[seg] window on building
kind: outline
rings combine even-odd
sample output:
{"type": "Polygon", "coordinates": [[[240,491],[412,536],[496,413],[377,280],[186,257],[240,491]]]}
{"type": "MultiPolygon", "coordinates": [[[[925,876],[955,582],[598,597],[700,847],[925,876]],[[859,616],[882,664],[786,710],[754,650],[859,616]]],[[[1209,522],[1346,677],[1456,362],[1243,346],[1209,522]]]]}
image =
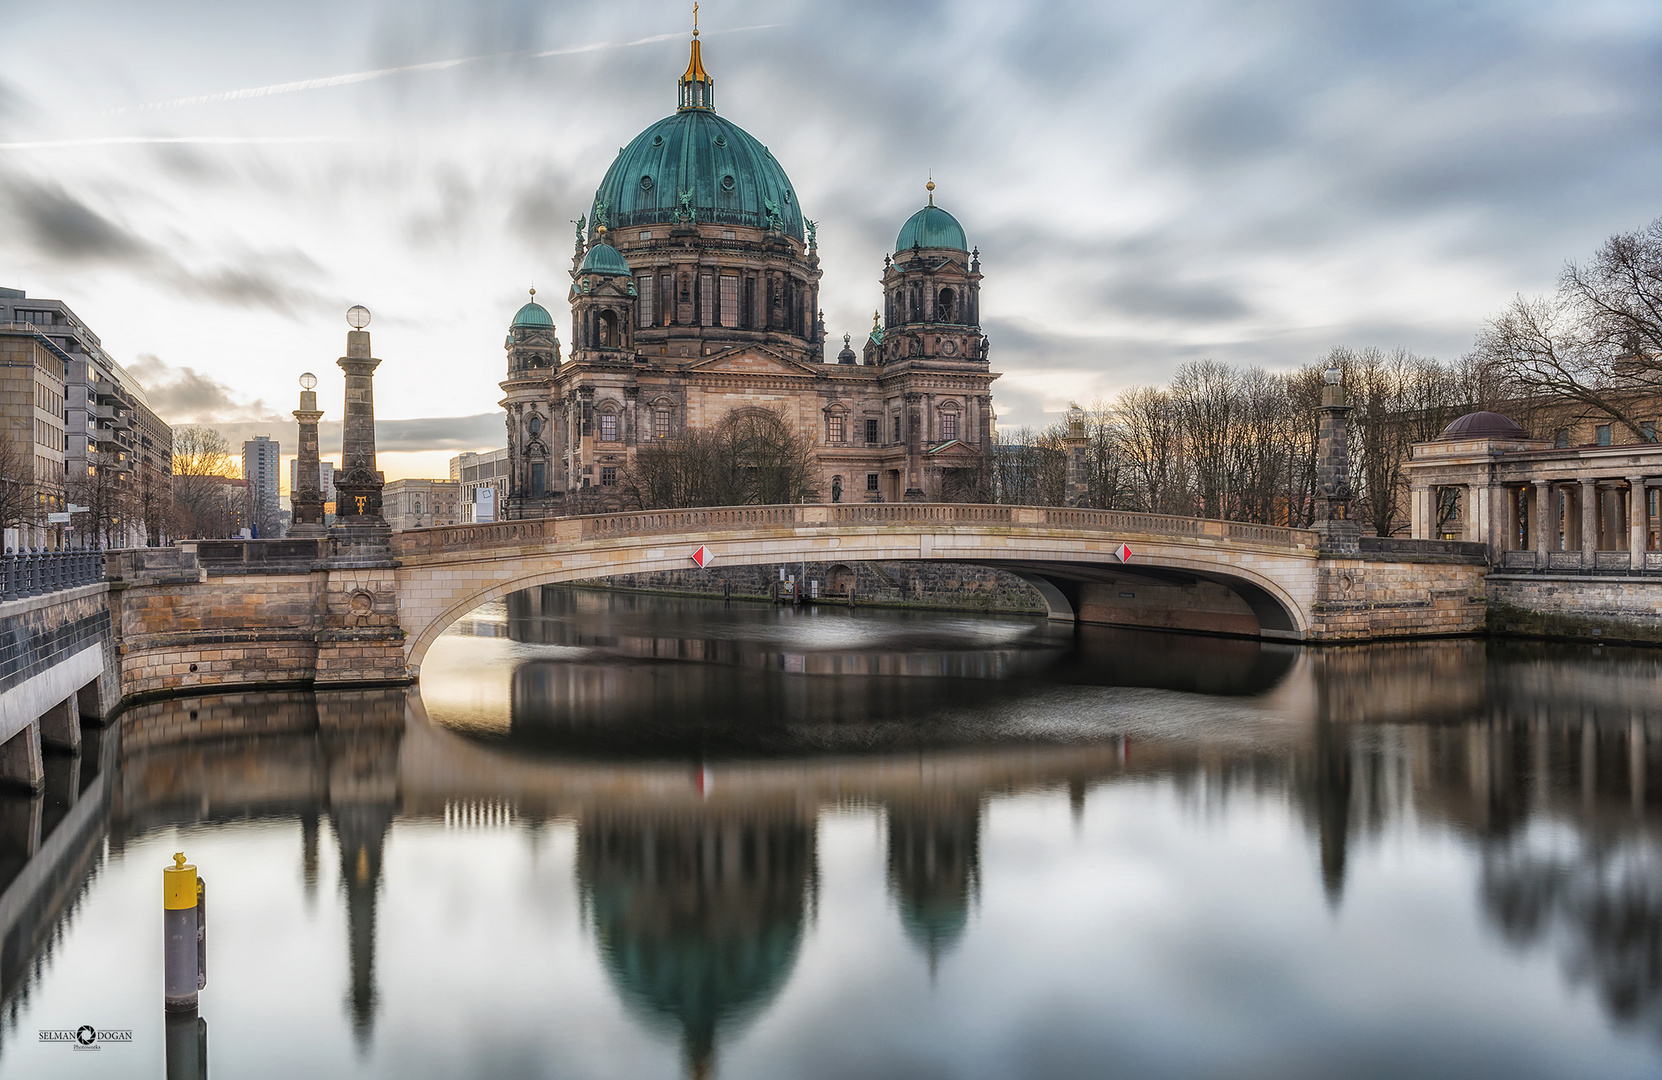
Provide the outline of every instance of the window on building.
{"type": "Polygon", "coordinates": [[[668,439],[670,432],[671,410],[665,407],[658,407],[653,410],[653,437],[659,439],[668,439]]]}
{"type": "Polygon", "coordinates": [[[715,324],[715,280],[713,275],[709,273],[702,273],[699,278],[699,325],[710,326],[715,324]]]}
{"type": "Polygon", "coordinates": [[[943,441],[955,440],[958,436],[958,413],[951,411],[940,413],[940,433],[943,441]]]}
{"type": "Polygon", "coordinates": [[[653,323],[653,293],[654,277],[649,274],[638,275],[636,281],[637,295],[637,310],[636,327],[650,327],[653,323]]]}
{"type": "Polygon", "coordinates": [[[1596,426],[1596,441],[1599,446],[1611,446],[1611,425],[1606,424],[1596,426]]]}
{"type": "Polygon", "coordinates": [[[1568,428],[1560,428],[1556,430],[1554,438],[1554,444],[1556,448],[1568,448],[1570,444],[1570,438],[1568,428]]]}
{"type": "Polygon", "coordinates": [[[898,444],[901,440],[901,417],[897,414],[892,417],[892,441],[898,444]]]}
{"type": "Polygon", "coordinates": [[[866,475],[866,490],[869,492],[877,492],[879,483],[879,474],[874,473],[866,475]]]}
{"type": "Polygon", "coordinates": [[[544,495],[546,490],[546,464],[542,462],[532,462],[530,472],[530,496],[535,497],[540,497],[544,495]]]}
{"type": "Polygon", "coordinates": [[[845,417],[840,414],[830,414],[827,418],[827,441],[832,442],[842,443],[845,438],[845,417]]]}
{"type": "Polygon", "coordinates": [[[733,275],[725,275],[720,278],[720,309],[719,314],[720,324],[724,327],[736,327],[738,323],[738,278],[733,275]]]}
{"type": "Polygon", "coordinates": [[[618,441],[619,435],[619,415],[611,412],[606,412],[599,415],[600,440],[610,442],[618,441]]]}
{"type": "Polygon", "coordinates": [[[603,466],[601,470],[601,486],[606,487],[612,487],[617,485],[617,468],[614,466],[603,466]]]}

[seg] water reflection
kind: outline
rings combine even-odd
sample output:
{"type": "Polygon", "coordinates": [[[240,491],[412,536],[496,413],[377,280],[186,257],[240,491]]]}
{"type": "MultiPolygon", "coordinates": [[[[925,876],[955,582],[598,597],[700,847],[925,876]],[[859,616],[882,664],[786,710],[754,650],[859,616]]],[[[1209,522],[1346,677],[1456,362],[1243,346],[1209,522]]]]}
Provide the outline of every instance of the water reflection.
{"type": "MultiPolygon", "coordinates": [[[[576,894],[586,956],[538,954],[552,988],[594,963],[629,1021],[673,1044],[682,1075],[779,1075],[792,1070],[736,1054],[740,1046],[815,1046],[824,1075],[861,1071],[860,1048],[825,1049],[789,1002],[792,986],[815,987],[815,1028],[840,1024],[845,996],[877,993],[814,948],[824,904],[862,913],[857,944],[893,935],[938,989],[884,998],[890,1015],[860,1014],[885,1046],[930,1026],[930,994],[993,1000],[1028,982],[1017,958],[988,969],[984,905],[1022,896],[1024,918],[1058,938],[1043,978],[1066,982],[1078,908],[1112,905],[1181,840],[1231,826],[1202,849],[1216,862],[1242,839],[1261,846],[1277,809],[1302,832],[1302,872],[1254,871],[1215,880],[1249,927],[1226,949],[1174,956],[1150,933],[1140,979],[1198,963],[1202,986],[1232,977],[1233,949],[1276,932],[1267,912],[1312,896],[1329,921],[1386,951],[1413,949],[1417,924],[1392,918],[1376,882],[1403,860],[1449,858],[1470,870],[1459,899],[1495,936],[1459,944],[1493,993],[1522,975],[1508,955],[1551,958],[1561,1013],[1586,989],[1616,1028],[1648,1039],[1639,1057],[1608,1031],[1580,1035],[1577,1063],[1589,1076],[1662,1061],[1662,654],[1637,651],[1455,642],[1319,651],[1108,632],[1058,638],[1046,627],[1004,619],[965,630],[868,613],[833,624],[773,610],[670,607],[660,624],[640,605],[543,592],[536,611],[489,613],[432,653],[421,694],[393,691],[229,696],[141,705],[76,763],[56,762],[54,789],[74,802],[49,814],[39,799],[0,802],[0,821],[53,821],[28,850],[8,847],[0,986],[13,1017],[21,1019],[76,906],[123,851],[180,825],[204,832],[260,821],[290,827],[294,887],[309,907],[336,905],[343,929],[333,963],[281,994],[332,998],[354,1052],[317,1071],[455,1075],[454,1060],[413,1058],[377,1035],[397,1018],[384,961],[422,954],[433,966],[435,1000],[476,966],[510,966],[530,925],[470,928],[487,950],[446,959],[408,929],[445,877],[400,878],[390,859],[401,844],[443,865],[445,830],[461,822],[528,838],[489,879],[491,891],[552,832],[571,830],[570,862],[536,888],[548,892],[565,874],[576,894]],[[1056,799],[1074,847],[995,839],[1056,799]],[[475,687],[500,679],[503,697],[431,695],[452,643],[475,687]],[[808,642],[844,674],[801,674],[766,658],[808,642]],[[1049,881],[1059,859],[1069,890],[1023,895],[1024,878],[1049,881]],[[870,842],[873,880],[847,878],[852,851],[870,842]],[[1375,882],[1368,904],[1352,898],[1361,864],[1375,882]],[[1000,656],[968,677],[976,640],[1000,656]],[[479,701],[499,700],[508,715],[483,722],[479,701]],[[903,675],[915,640],[926,676],[903,675]],[[869,841],[850,840],[849,820],[870,822],[869,841]],[[834,872],[866,891],[827,890],[834,872]],[[1121,815],[1105,823],[1088,812],[1102,802],[1121,815]]],[[[1245,1050],[1254,1068],[1314,1039],[1331,1048],[1327,1072],[1367,1063],[1381,1033],[1350,1028],[1308,1005],[1319,965],[1290,949],[1252,983],[1276,1016],[1245,1050]]],[[[1388,1018],[1431,991],[1430,979],[1366,949],[1345,955],[1348,971],[1388,1018]]],[[[1481,1048],[1536,1039],[1542,1025],[1478,998],[1453,1020],[1481,1048]]],[[[1087,1024],[1042,1027],[1065,1060],[1100,1061],[1089,1031],[1140,1015],[1105,998],[1087,1024]]],[[[1157,1051],[1179,1059],[1200,1022],[1179,1011],[1144,1020],[1157,1051]]],[[[1476,1072],[1470,1046],[1417,1060],[1417,1071],[1476,1072]]],[[[216,1007],[257,992],[216,970],[216,1007]]],[[[1564,1062],[1546,1056],[1512,1071],[1547,1075],[1564,1062]]],[[[236,1061],[237,1043],[219,1035],[213,1052],[236,1061]]],[[[215,1014],[216,1033],[249,1022],[215,1014]]],[[[0,1046],[0,1066],[27,1046],[0,1046]]]]}

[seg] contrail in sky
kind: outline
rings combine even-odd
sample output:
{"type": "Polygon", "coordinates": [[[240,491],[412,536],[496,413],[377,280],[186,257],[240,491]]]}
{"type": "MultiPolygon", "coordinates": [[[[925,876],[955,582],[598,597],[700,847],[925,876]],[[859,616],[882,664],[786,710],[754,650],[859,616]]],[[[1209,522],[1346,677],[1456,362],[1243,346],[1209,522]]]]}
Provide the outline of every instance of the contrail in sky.
{"type": "MultiPolygon", "coordinates": [[[[479,61],[511,56],[525,56],[536,59],[639,46],[678,38],[684,35],[683,31],[650,36],[624,42],[603,42],[535,52],[508,52],[449,59],[228,91],[105,110],[97,115],[117,116],[132,112],[155,111],[265,97],[296,92],[355,84],[399,74],[440,71],[479,61]]],[[[774,28],[785,24],[776,22],[709,32],[706,36],[774,28]]]]}
{"type": "Polygon", "coordinates": [[[275,145],[354,141],[344,136],[109,136],[58,140],[0,143],[0,151],[48,149],[137,144],[275,145]]]}

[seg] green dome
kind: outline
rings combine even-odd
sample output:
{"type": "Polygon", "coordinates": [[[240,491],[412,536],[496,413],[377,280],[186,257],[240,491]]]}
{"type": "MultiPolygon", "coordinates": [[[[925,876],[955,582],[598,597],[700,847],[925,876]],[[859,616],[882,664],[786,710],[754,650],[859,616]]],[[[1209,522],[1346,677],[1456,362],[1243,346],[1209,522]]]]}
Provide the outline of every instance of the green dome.
{"type": "Polygon", "coordinates": [[[783,232],[801,241],[804,237],[803,219],[792,184],[770,152],[741,128],[707,109],[687,109],[668,116],[647,128],[619,153],[596,191],[590,219],[598,223],[601,205],[605,204],[604,223],[612,230],[676,221],[681,195],[691,193],[689,204],[699,222],[767,228],[769,224],[768,202],[772,203],[783,232]]]}
{"type": "Polygon", "coordinates": [[[522,306],[515,315],[511,324],[511,328],[554,328],[554,322],[549,312],[535,301],[531,301],[522,306]]]}
{"type": "Polygon", "coordinates": [[[914,214],[904,224],[897,237],[895,249],[898,254],[913,247],[947,249],[969,252],[966,235],[961,225],[952,215],[931,203],[914,214]]]}
{"type": "Polygon", "coordinates": [[[579,274],[630,276],[631,269],[622,255],[607,242],[599,242],[589,249],[579,269],[579,274]]]}

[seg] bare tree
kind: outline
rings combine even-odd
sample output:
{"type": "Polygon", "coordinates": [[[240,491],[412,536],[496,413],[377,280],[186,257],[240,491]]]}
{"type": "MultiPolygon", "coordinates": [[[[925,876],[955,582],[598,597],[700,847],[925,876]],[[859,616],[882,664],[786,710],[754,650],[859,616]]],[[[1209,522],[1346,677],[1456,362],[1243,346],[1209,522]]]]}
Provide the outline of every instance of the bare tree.
{"type": "Polygon", "coordinates": [[[1064,448],[1065,427],[1059,423],[1040,430],[1021,428],[1009,433],[998,432],[992,448],[996,501],[1006,504],[1058,506],[1064,504],[1066,493],[1066,454],[1064,448]]]}
{"type": "Polygon", "coordinates": [[[230,502],[230,486],[225,483],[237,475],[237,466],[230,452],[230,445],[222,433],[210,427],[192,425],[176,428],[173,432],[173,481],[174,533],[181,536],[212,537],[229,535],[237,516],[230,502]]]}
{"type": "Polygon", "coordinates": [[[1496,369],[1509,384],[1510,396],[1558,399],[1581,404],[1588,412],[1607,417],[1627,428],[1640,442],[1654,439],[1641,424],[1640,408],[1648,418],[1656,390],[1662,386],[1662,221],[1661,217],[1643,229],[1610,237],[1587,264],[1567,263],[1552,296],[1516,298],[1484,328],[1477,339],[1476,359],[1496,369]]]}
{"type": "Polygon", "coordinates": [[[713,428],[687,431],[678,439],[658,441],[638,449],[633,463],[623,476],[622,494],[645,509],[680,507],[793,503],[818,498],[814,446],[777,413],[756,407],[733,411],[713,428]]]}
{"type": "Polygon", "coordinates": [[[36,507],[36,488],[33,463],[10,431],[0,428],[0,528],[14,528],[32,522],[36,507]]]}
{"type": "Polygon", "coordinates": [[[72,521],[79,535],[93,540],[101,546],[112,548],[125,546],[136,517],[135,481],[117,453],[89,452],[86,472],[72,476],[67,485],[69,502],[86,508],[73,514],[72,521]]]}

